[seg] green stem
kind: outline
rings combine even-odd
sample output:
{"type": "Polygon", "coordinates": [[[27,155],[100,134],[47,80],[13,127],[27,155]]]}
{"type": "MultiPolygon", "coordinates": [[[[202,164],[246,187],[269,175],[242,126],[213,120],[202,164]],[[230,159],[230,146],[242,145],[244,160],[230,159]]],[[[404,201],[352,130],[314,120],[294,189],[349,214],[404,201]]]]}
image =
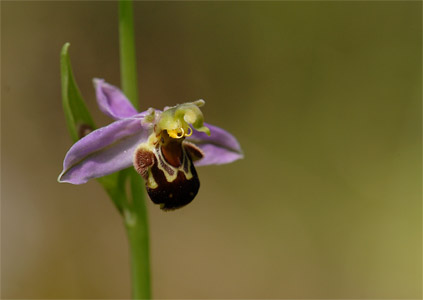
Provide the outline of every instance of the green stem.
{"type": "Polygon", "coordinates": [[[126,204],[123,210],[123,214],[129,242],[131,266],[132,290],[132,295],[133,299],[151,299],[151,293],[150,271],[149,250],[149,232],[147,214],[147,210],[145,200],[145,190],[140,175],[132,168],[122,171],[128,181],[129,179],[130,191],[126,191],[126,204]]]}
{"type": "MultiPolygon", "coordinates": [[[[129,180],[131,190],[126,192],[127,197],[123,213],[129,241],[131,265],[132,289],[132,293],[133,299],[151,299],[149,251],[149,234],[146,205],[145,200],[145,192],[141,177],[132,169],[124,171],[124,181],[129,180]]],[[[138,101],[137,80],[133,13],[133,8],[132,1],[124,0],[119,0],[119,32],[120,52],[121,82],[122,90],[128,98],[133,104],[135,108],[139,108],[138,101]]],[[[123,190],[126,185],[122,184],[123,190]]]]}
{"type": "Polygon", "coordinates": [[[131,205],[132,209],[124,212],[125,223],[129,239],[131,262],[131,273],[133,281],[133,299],[151,299],[149,252],[149,244],[147,212],[144,194],[145,196],[144,186],[140,184],[142,182],[139,175],[132,168],[129,175],[131,187],[132,201],[131,205]]]}
{"type": "Polygon", "coordinates": [[[129,211],[125,211],[125,218],[126,226],[130,247],[131,268],[132,286],[132,295],[133,299],[150,299],[151,297],[150,285],[149,266],[148,260],[144,259],[148,254],[149,249],[147,241],[148,241],[148,235],[147,228],[143,227],[144,222],[139,222],[140,218],[138,214],[133,214],[129,211]]]}
{"type": "Polygon", "coordinates": [[[137,82],[136,59],[134,33],[133,10],[132,0],[119,0],[119,32],[120,54],[121,87],[124,93],[132,103],[135,108],[139,109],[138,100],[137,82]]]}

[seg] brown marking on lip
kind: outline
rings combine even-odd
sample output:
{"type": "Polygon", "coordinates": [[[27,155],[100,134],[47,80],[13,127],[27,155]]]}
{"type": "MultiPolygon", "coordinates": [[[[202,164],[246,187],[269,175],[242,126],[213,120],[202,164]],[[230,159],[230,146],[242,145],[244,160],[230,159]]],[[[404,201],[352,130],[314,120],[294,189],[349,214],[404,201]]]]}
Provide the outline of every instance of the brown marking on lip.
{"type": "MultiPolygon", "coordinates": [[[[168,182],[164,173],[156,164],[153,164],[151,168],[151,173],[158,186],[157,188],[151,188],[147,187],[147,191],[152,201],[156,204],[160,204],[162,210],[173,210],[184,206],[192,201],[198,192],[200,185],[199,179],[193,164],[191,164],[191,172],[193,176],[188,180],[183,172],[179,170],[175,180],[171,182],[168,182]]],[[[191,159],[188,156],[187,159],[191,159]]]]}
{"type": "Polygon", "coordinates": [[[182,148],[181,141],[179,140],[170,140],[166,141],[161,145],[161,149],[163,156],[167,162],[171,165],[175,167],[177,167],[181,166],[182,158],[182,148]]]}
{"type": "Polygon", "coordinates": [[[188,173],[188,170],[189,154],[185,151],[183,162],[183,168],[185,173],[188,173]]]}
{"type": "Polygon", "coordinates": [[[192,143],[185,141],[184,140],[183,145],[184,149],[188,152],[193,162],[201,159],[204,157],[204,153],[203,152],[199,147],[192,143]]]}
{"type": "Polygon", "coordinates": [[[160,146],[161,152],[166,162],[173,166],[177,168],[181,166],[182,162],[182,154],[183,156],[182,149],[182,143],[184,139],[185,138],[175,139],[170,137],[166,130],[165,130],[161,132],[160,146]]]}
{"type": "MultiPolygon", "coordinates": [[[[168,174],[172,176],[175,173],[173,169],[167,164],[169,163],[165,162],[160,154],[157,155],[161,166],[168,174]]],[[[160,151],[159,149],[158,151],[160,151]]]]}
{"type": "Polygon", "coordinates": [[[146,180],[148,179],[148,169],[153,165],[155,160],[154,153],[145,149],[141,148],[137,150],[135,154],[134,163],[135,170],[146,180]]]}

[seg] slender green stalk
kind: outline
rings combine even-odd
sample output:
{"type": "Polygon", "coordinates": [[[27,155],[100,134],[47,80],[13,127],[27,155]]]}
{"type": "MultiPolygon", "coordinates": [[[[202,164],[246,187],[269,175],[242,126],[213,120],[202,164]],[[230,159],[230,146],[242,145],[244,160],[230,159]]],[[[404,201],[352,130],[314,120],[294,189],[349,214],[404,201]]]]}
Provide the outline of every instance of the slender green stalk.
{"type": "MultiPolygon", "coordinates": [[[[148,232],[144,226],[144,222],[140,220],[140,216],[136,214],[131,215],[125,215],[127,232],[130,243],[131,272],[132,282],[132,299],[151,299],[150,282],[149,270],[150,271],[149,261],[145,258],[148,254],[149,249],[147,241],[148,239],[148,232]],[[134,222],[133,225],[129,223],[134,222]]],[[[128,211],[124,211],[129,213],[128,211]]]]}
{"type": "MultiPolygon", "coordinates": [[[[130,187],[130,191],[126,191],[128,199],[132,199],[124,209],[123,213],[129,241],[131,263],[132,293],[133,299],[151,299],[149,251],[149,233],[147,215],[145,200],[145,191],[140,176],[132,169],[124,172],[125,178],[124,182],[129,179],[130,187]]],[[[124,0],[119,0],[119,30],[120,52],[121,80],[121,85],[124,93],[133,104],[135,108],[139,108],[138,100],[136,62],[134,32],[133,15],[133,8],[132,1],[124,0]]]]}
{"type": "Polygon", "coordinates": [[[124,214],[127,231],[130,245],[131,267],[131,273],[133,281],[133,299],[147,299],[151,298],[149,253],[149,244],[147,212],[145,201],[145,192],[144,187],[141,183],[140,176],[136,173],[134,169],[130,169],[130,174],[129,174],[132,198],[131,211],[126,211],[124,214]]]}
{"type": "Polygon", "coordinates": [[[136,108],[139,109],[138,100],[137,82],[136,59],[133,14],[133,5],[131,0],[119,0],[119,32],[120,54],[121,86],[124,93],[136,108]]]}

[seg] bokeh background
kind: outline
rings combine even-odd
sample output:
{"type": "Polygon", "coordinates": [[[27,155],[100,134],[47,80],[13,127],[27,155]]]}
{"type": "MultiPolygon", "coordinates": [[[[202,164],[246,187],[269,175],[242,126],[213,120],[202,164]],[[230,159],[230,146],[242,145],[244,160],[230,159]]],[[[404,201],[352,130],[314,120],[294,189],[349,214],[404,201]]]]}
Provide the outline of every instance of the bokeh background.
{"type": "MultiPolygon", "coordinates": [[[[204,98],[207,103],[203,111],[207,121],[231,131],[239,140],[245,152],[245,159],[229,165],[200,168],[201,189],[194,202],[181,210],[165,213],[149,201],[153,291],[155,298],[422,298],[422,173],[421,143],[422,53],[422,2],[394,1],[318,2],[135,2],[135,11],[140,100],[143,109],[168,105],[204,98]]],[[[80,186],[56,183],[64,155],[71,145],[61,106],[59,54],[63,43],[71,42],[70,53],[76,80],[97,123],[104,126],[110,121],[97,110],[91,79],[97,76],[119,86],[117,2],[48,2],[1,1],[1,298],[130,298],[130,283],[127,241],[121,217],[96,181],[80,186]]]]}

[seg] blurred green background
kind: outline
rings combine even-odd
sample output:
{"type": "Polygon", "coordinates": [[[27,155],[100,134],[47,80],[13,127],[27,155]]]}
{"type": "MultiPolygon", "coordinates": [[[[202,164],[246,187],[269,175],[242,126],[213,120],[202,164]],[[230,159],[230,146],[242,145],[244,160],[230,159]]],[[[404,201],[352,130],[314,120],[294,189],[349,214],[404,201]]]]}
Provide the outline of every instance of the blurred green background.
{"type": "MultiPolygon", "coordinates": [[[[135,11],[140,99],[142,108],[163,106],[204,98],[207,103],[203,111],[207,121],[231,131],[239,140],[245,152],[245,159],[229,165],[200,168],[201,189],[194,202],[181,210],[165,213],[148,201],[151,238],[153,293],[156,298],[421,298],[422,294],[422,160],[421,156],[422,40],[422,2],[340,2],[136,2],[135,11]]],[[[59,55],[62,44],[71,42],[70,53],[77,82],[98,124],[104,125],[110,122],[96,107],[91,78],[99,77],[119,86],[117,2],[9,2],[1,1],[1,162],[1,268],[2,298],[129,298],[130,290],[127,240],[120,217],[100,186],[95,182],[80,186],[56,183],[64,156],[71,144],[61,106],[59,55]]]]}

